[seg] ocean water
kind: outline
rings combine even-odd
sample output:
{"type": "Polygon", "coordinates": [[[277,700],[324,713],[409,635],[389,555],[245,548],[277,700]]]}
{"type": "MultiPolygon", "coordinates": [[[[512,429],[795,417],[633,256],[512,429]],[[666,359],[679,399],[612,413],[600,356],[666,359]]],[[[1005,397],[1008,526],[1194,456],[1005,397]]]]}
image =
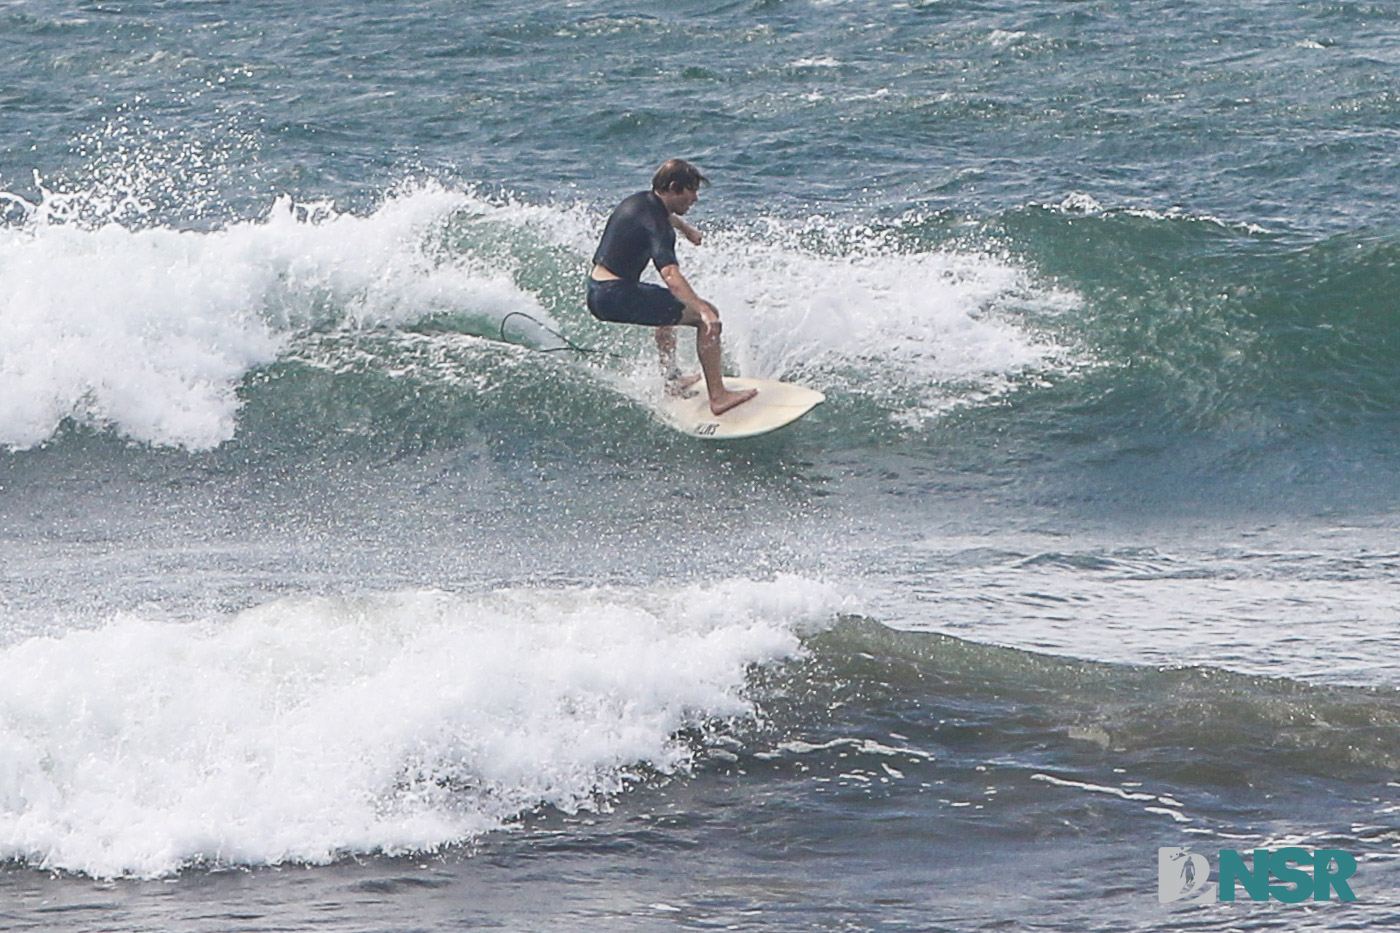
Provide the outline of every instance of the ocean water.
{"type": "Polygon", "coordinates": [[[1386,930],[1400,921],[1400,311],[1400,6],[1356,0],[1079,0],[750,0],[340,3],[0,0],[0,929],[53,931],[452,930],[1386,930]],[[647,332],[592,321],[581,288],[606,213],[675,154],[694,160],[714,181],[691,214],[706,242],[680,245],[682,269],[723,314],[729,371],[814,385],[829,401],[790,429],[747,442],[708,444],[672,433],[653,416],[656,365],[647,332]],[[1337,848],[1357,857],[1356,902],[1159,904],[1158,847],[1218,850],[1337,848]]]}

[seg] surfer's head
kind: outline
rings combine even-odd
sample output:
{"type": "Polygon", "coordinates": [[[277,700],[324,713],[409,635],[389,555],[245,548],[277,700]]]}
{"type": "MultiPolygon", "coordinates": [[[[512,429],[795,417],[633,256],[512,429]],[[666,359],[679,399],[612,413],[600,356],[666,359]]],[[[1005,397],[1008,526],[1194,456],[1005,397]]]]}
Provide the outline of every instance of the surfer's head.
{"type": "Polygon", "coordinates": [[[657,194],[670,193],[695,192],[703,185],[708,185],[709,181],[693,164],[681,159],[670,159],[663,163],[657,170],[653,177],[652,188],[657,194]]]}

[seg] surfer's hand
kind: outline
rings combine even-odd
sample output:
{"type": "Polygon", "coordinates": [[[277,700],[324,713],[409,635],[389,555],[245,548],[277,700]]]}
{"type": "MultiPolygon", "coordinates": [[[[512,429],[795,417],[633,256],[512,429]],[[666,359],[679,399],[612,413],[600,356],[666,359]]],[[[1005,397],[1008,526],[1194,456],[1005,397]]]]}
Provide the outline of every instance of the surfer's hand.
{"type": "Polygon", "coordinates": [[[695,228],[675,214],[670,214],[670,221],[673,227],[680,232],[693,244],[697,246],[701,245],[702,241],[702,234],[695,228]]]}

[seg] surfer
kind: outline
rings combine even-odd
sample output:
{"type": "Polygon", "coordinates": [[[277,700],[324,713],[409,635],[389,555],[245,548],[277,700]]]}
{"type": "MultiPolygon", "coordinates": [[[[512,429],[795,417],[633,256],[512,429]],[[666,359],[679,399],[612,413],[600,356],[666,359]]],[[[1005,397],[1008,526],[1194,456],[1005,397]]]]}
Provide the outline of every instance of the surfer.
{"type": "Polygon", "coordinates": [[[675,253],[675,232],[679,230],[693,243],[700,244],[701,234],[681,218],[698,200],[700,186],[709,182],[695,166],[678,158],[663,163],[654,175],[651,189],[627,197],[611,214],[596,250],[587,288],[587,306],[596,319],[653,326],[669,393],[680,393],[700,380],[700,376],[683,376],[676,365],[674,326],[685,325],[697,328],[696,347],[712,413],[719,415],[752,398],[757,390],[733,391],[725,388],[721,366],[720,323],[718,309],[697,295],[681,273],[675,253]],[[649,260],[654,264],[666,287],[639,281],[649,260]]]}

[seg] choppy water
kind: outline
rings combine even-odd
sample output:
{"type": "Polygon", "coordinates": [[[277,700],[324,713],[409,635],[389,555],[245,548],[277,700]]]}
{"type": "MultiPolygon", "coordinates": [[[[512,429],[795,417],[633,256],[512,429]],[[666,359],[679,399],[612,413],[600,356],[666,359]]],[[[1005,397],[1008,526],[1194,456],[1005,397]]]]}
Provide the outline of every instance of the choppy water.
{"type": "Polygon", "coordinates": [[[829,2],[294,5],[254,3],[0,3],[0,637],[0,922],[8,929],[905,929],[1329,929],[1393,925],[1400,710],[1397,580],[1400,108],[1400,9],[1357,2],[829,2]],[[750,442],[706,446],[656,423],[648,334],[595,323],[581,307],[581,280],[607,211],[671,154],[693,158],[714,180],[692,215],[708,239],[680,256],[689,279],[722,309],[730,371],[815,385],[830,400],[791,429],[750,442]],[[1356,904],[1161,906],[1155,893],[1158,846],[1249,849],[1290,844],[1346,850],[1359,858],[1356,904]]]}

